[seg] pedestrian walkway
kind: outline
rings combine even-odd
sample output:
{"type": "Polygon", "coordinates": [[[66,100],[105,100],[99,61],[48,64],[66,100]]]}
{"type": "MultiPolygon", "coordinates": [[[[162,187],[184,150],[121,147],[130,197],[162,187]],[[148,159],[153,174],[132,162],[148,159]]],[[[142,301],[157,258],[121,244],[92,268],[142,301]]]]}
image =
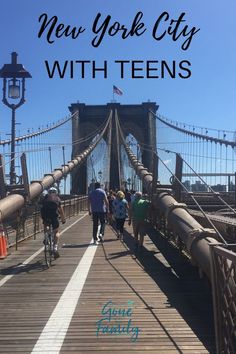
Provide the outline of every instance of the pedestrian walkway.
{"type": "Polygon", "coordinates": [[[1,313],[0,332],[0,353],[61,353],[65,354],[100,353],[113,354],[134,352],[139,354],[174,353],[215,353],[214,346],[213,326],[211,314],[211,298],[206,285],[199,281],[196,270],[188,265],[190,264],[178,255],[175,249],[170,248],[153,230],[149,232],[150,238],[146,236],[144,251],[139,254],[135,253],[131,228],[127,226],[124,236],[124,243],[120,242],[110,226],[106,227],[104,244],[92,245],[92,224],[89,216],[80,214],[77,218],[71,218],[64,226],[61,241],[60,257],[50,269],[46,269],[42,249],[42,235],[38,235],[37,240],[29,240],[21,243],[17,252],[13,250],[7,258],[0,262],[0,309],[1,313]]]}

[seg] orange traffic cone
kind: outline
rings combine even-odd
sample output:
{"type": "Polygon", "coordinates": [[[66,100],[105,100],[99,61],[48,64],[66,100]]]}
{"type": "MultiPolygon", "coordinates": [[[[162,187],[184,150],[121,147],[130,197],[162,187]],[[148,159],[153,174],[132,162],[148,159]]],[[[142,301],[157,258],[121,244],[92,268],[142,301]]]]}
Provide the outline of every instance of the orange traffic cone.
{"type": "Polygon", "coordinates": [[[0,259],[4,259],[7,255],[7,244],[5,234],[3,229],[0,229],[0,259]]]}

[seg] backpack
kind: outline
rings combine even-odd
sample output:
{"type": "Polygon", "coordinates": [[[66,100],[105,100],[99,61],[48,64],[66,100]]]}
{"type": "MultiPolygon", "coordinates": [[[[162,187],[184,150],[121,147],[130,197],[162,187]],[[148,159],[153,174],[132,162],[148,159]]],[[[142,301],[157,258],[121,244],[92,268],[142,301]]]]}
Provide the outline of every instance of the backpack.
{"type": "Polygon", "coordinates": [[[42,202],[42,206],[41,213],[42,217],[47,216],[57,216],[57,212],[58,208],[60,205],[60,199],[57,195],[53,194],[47,194],[44,198],[42,202]]]}

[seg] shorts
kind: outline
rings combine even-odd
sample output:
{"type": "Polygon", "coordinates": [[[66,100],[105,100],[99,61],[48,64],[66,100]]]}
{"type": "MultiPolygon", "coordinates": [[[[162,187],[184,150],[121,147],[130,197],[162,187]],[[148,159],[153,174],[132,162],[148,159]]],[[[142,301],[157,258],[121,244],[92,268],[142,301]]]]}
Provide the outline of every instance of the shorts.
{"type": "Polygon", "coordinates": [[[146,233],[146,224],[144,220],[141,220],[133,219],[132,222],[134,234],[134,236],[138,237],[139,234],[141,236],[139,237],[144,237],[146,233]]]}
{"type": "Polygon", "coordinates": [[[48,218],[43,218],[43,224],[46,225],[52,225],[52,229],[54,230],[58,228],[59,228],[59,222],[58,217],[46,217],[48,218]]]}

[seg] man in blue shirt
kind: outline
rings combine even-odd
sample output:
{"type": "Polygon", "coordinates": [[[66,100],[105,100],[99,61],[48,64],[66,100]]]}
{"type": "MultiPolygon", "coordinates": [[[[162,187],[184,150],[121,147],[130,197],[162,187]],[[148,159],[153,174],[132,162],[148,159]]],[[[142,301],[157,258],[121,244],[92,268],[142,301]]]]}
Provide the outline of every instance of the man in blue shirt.
{"type": "Polygon", "coordinates": [[[93,221],[93,234],[94,244],[98,244],[97,236],[98,226],[98,225],[99,220],[101,225],[100,230],[100,238],[101,242],[104,235],[105,225],[105,214],[108,209],[109,205],[107,197],[105,192],[101,187],[99,182],[95,182],[95,190],[90,193],[88,199],[88,205],[89,215],[93,214],[92,215],[93,221]]]}

